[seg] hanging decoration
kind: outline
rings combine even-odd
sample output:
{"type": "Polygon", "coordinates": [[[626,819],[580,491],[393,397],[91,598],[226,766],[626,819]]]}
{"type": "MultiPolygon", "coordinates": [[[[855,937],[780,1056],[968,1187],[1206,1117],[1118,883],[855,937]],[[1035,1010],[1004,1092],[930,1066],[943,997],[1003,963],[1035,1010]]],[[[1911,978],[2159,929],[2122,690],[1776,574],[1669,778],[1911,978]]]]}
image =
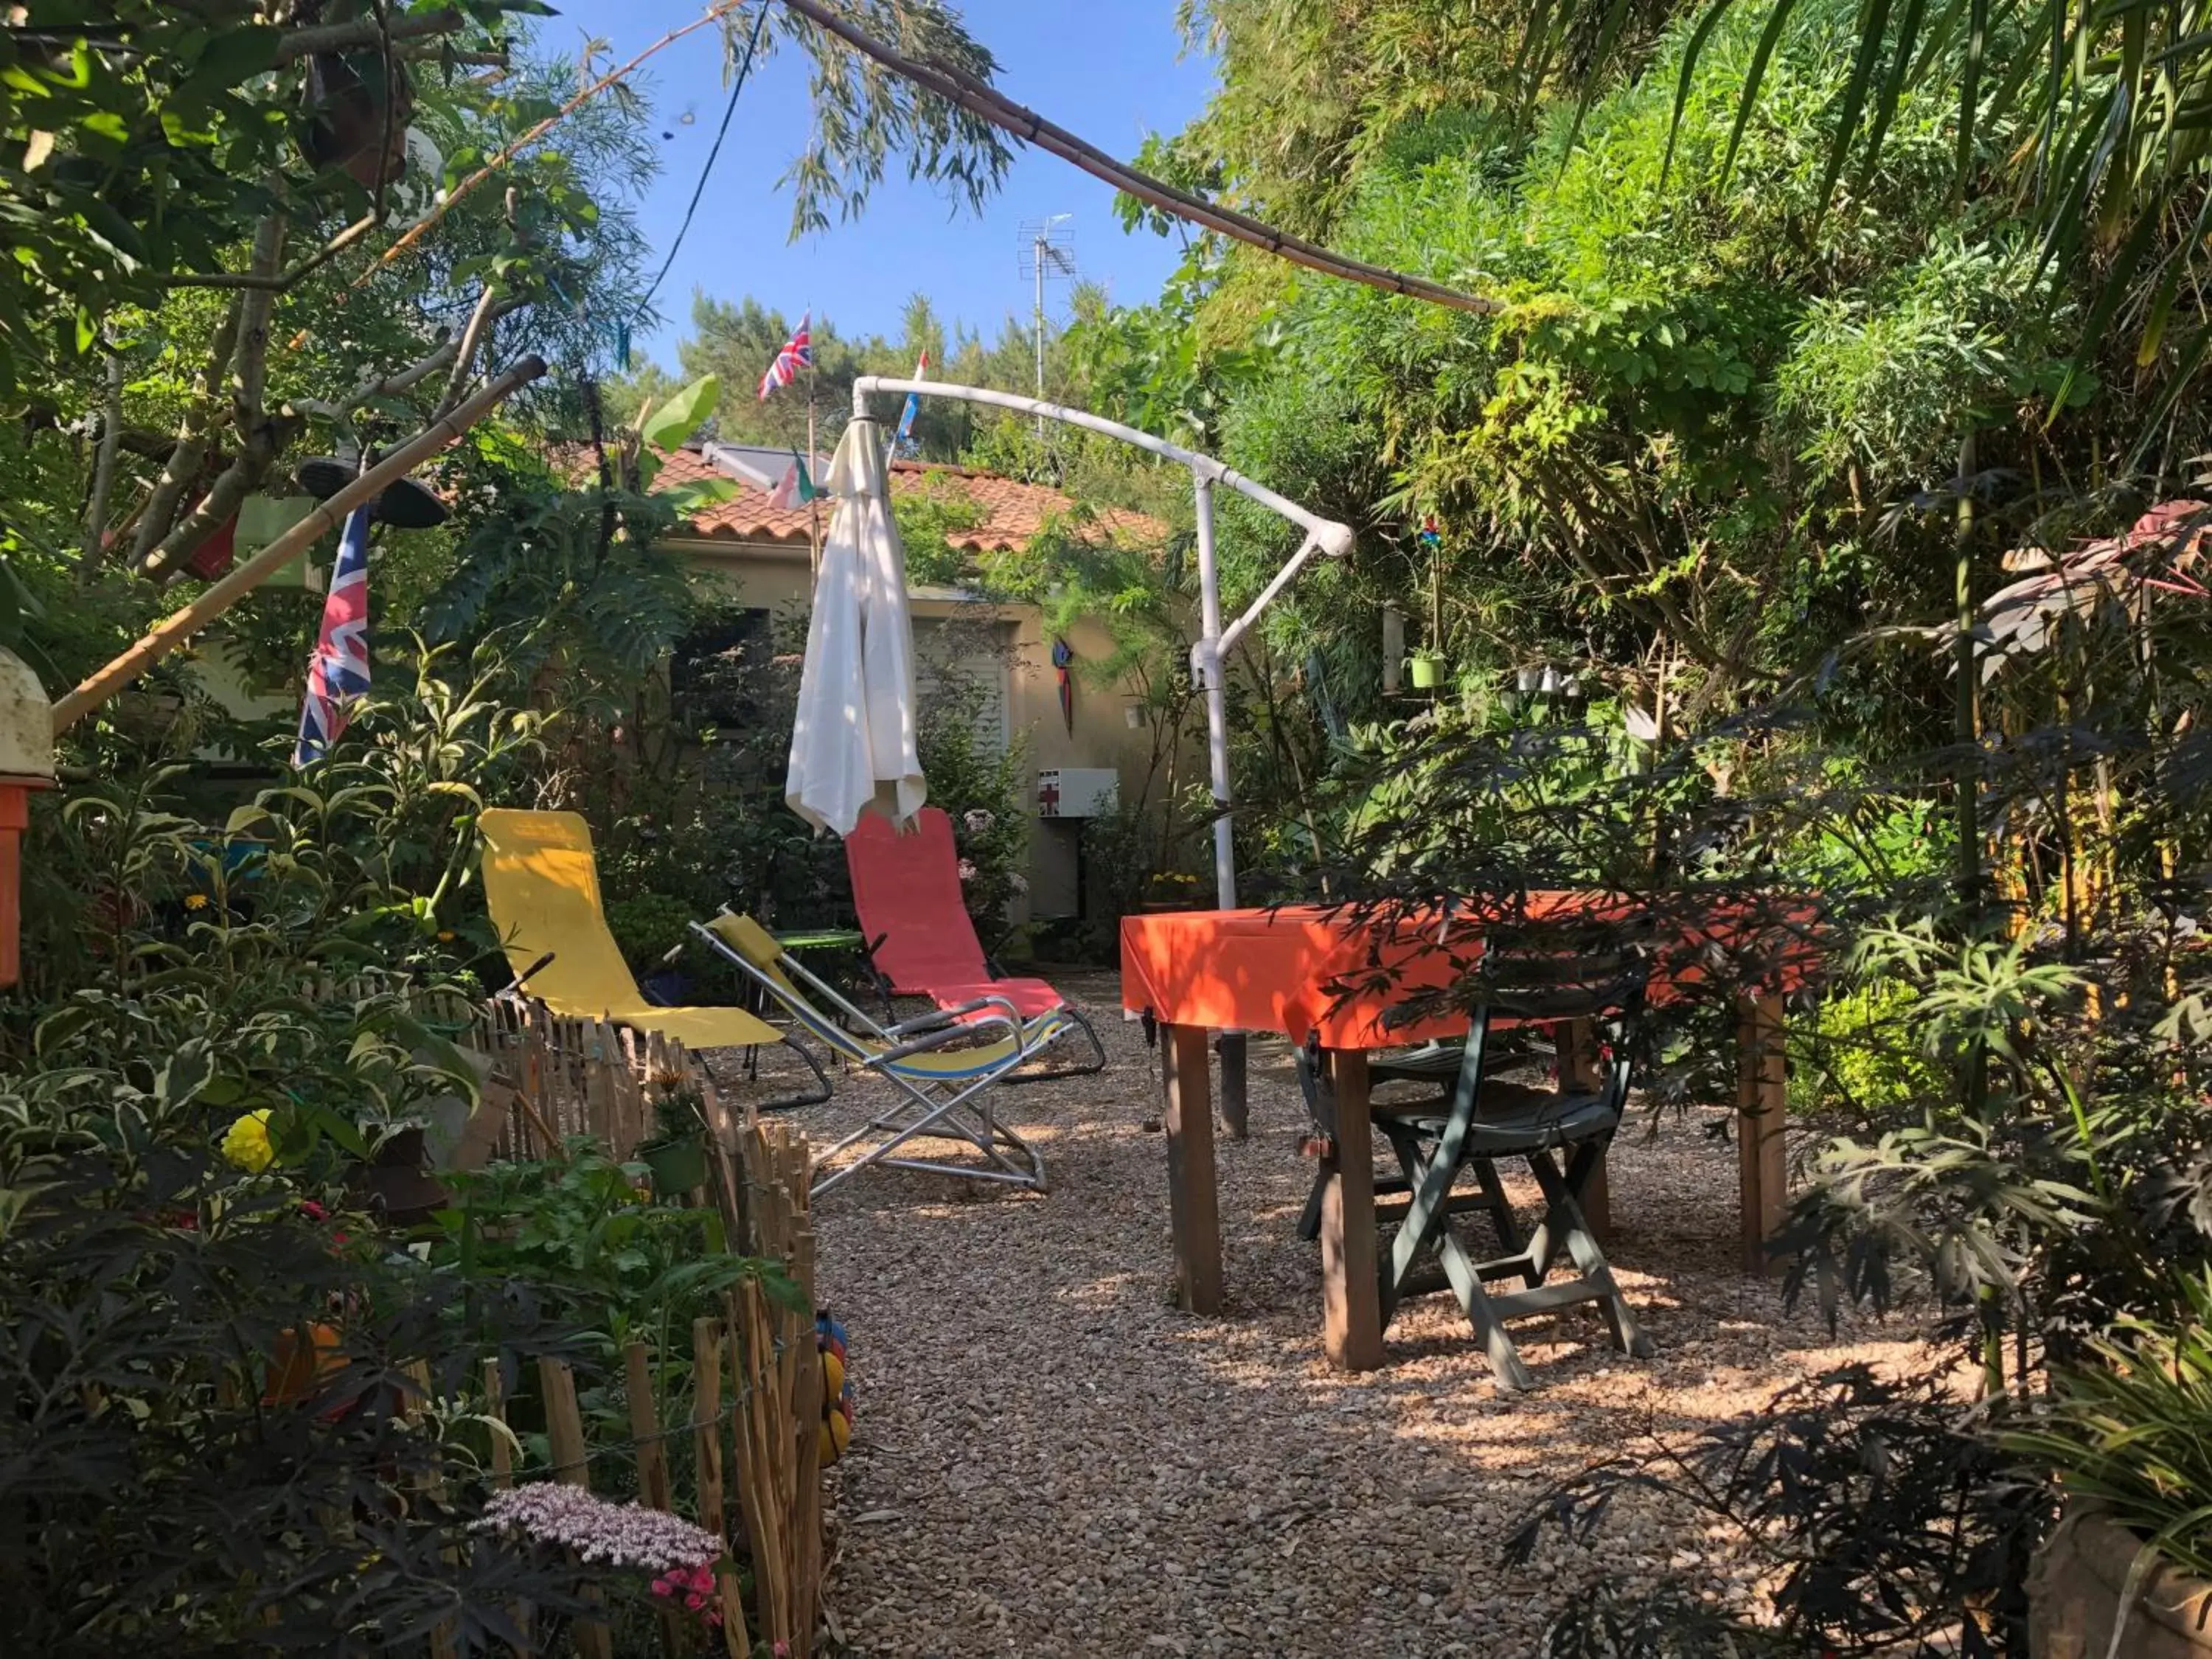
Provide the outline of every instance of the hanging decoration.
{"type": "Polygon", "coordinates": [[[1052,647],[1052,659],[1056,673],[1058,695],[1065,726],[1069,736],[1073,737],[1073,714],[1072,668],[1075,655],[1064,638],[1056,638],[1052,647]]]}
{"type": "Polygon", "coordinates": [[[1417,538],[1421,546],[1431,553],[1440,550],[1442,543],[1441,530],[1434,514],[1425,515],[1417,538]]]}

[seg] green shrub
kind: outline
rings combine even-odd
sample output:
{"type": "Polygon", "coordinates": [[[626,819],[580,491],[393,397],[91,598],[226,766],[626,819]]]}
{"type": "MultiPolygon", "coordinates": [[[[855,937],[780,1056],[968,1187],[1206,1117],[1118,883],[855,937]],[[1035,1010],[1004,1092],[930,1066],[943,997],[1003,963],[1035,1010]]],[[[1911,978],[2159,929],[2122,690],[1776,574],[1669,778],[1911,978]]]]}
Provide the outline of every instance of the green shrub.
{"type": "Polygon", "coordinates": [[[688,941],[687,924],[702,915],[697,907],[670,895],[648,890],[606,902],[605,908],[608,926],[633,973],[641,977],[659,971],[668,951],[688,941]]]}
{"type": "Polygon", "coordinates": [[[1923,1054],[1911,1028],[1911,1014],[1918,994],[1904,981],[1885,981],[1830,994],[1821,1001],[1816,1024],[1808,1032],[1801,1020],[1793,1030],[1790,1043],[1789,1107],[1793,1113],[1840,1109],[1864,1117],[1890,1118],[1919,1103],[1942,1096],[1949,1082],[1923,1054]]]}

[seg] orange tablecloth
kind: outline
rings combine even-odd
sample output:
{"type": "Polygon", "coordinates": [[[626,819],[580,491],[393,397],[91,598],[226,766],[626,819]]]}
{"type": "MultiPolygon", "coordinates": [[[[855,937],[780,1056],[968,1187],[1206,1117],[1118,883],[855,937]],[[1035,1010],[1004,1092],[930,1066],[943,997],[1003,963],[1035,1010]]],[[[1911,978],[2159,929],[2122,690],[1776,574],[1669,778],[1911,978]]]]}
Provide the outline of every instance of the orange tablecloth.
{"type": "MultiPolygon", "coordinates": [[[[1456,1036],[1467,1028],[1464,1015],[1445,1013],[1383,1027],[1384,1013],[1419,993],[1450,984],[1480,957],[1482,927],[1477,917],[1455,917],[1441,928],[1437,917],[1409,915],[1392,925],[1387,939],[1346,914],[1301,905],[1271,910],[1192,911],[1126,916],[1121,928],[1123,1006],[1133,1012],[1149,1011],[1163,1023],[1220,1030],[1279,1030],[1295,1042],[1316,1031],[1324,1048],[1372,1049],[1456,1036]],[[1346,984],[1358,988],[1352,996],[1339,995],[1346,984]]],[[[1630,903],[1616,896],[1588,890],[1530,893],[1514,917],[1535,923],[1630,903]]],[[[1717,899],[1706,920],[1692,931],[1717,945],[1742,939],[1752,931],[1744,899],[1732,895],[1717,899]]],[[[1814,947],[1798,936],[1787,939],[1779,953],[1783,984],[1766,989],[1795,989],[1815,967],[1814,947]]],[[[1653,995],[1685,994],[1703,973],[1686,959],[1654,977],[1653,995]]],[[[1789,921],[1808,927],[1815,915],[1810,904],[1795,904],[1789,921]]]]}

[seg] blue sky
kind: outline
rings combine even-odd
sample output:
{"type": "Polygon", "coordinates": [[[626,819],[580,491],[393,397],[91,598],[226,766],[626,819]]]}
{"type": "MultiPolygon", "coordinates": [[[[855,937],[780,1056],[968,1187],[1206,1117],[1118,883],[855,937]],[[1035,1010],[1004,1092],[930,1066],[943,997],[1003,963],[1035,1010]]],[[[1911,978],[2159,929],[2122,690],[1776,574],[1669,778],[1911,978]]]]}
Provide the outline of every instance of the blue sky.
{"type": "MultiPolygon", "coordinates": [[[[1007,313],[1029,314],[1031,296],[1017,264],[1022,222],[1066,212],[1079,266],[1125,303],[1150,299],[1180,257],[1175,243],[1145,233],[1127,236],[1111,214],[1111,190],[1053,156],[1025,149],[980,219],[896,170],[870,198],[864,216],[794,244],[788,241],[792,193],[775,183],[805,140],[808,119],[803,57],[787,47],[757,70],[744,90],[700,211],[654,303],[670,320],[656,336],[638,337],[633,349],[671,365],[695,288],[732,300],[749,293],[794,315],[809,306],[848,333],[895,332],[908,295],[926,291],[940,312],[994,335],[1007,313]]],[[[1212,81],[1205,59],[1182,57],[1171,0],[965,0],[966,24],[1000,60],[1000,88],[1110,153],[1132,157],[1147,131],[1175,131],[1200,110],[1212,81]]],[[[710,27],[652,59],[648,85],[665,167],[642,210],[657,258],[665,258],[703,164],[726,101],[720,35],[710,27]]],[[[702,12],[701,0],[555,0],[562,15],[539,25],[544,45],[574,52],[586,33],[610,41],[617,64],[702,12]]]]}

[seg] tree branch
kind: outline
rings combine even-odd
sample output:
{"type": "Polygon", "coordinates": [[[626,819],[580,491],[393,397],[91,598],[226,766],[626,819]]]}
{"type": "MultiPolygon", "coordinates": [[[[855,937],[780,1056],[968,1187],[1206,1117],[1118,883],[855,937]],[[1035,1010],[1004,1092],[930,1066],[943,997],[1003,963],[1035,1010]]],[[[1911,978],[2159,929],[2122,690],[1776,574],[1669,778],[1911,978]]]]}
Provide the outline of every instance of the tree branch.
{"type": "Polygon", "coordinates": [[[125,379],[123,358],[112,342],[107,343],[105,397],[90,495],[84,516],[82,544],[77,567],[79,580],[89,580],[105,557],[107,514],[123,432],[122,396],[125,379]]]}
{"type": "Polygon", "coordinates": [[[506,310],[513,310],[519,301],[501,307],[495,286],[487,283],[459,339],[451,372],[435,414],[441,416],[459,404],[470,378],[476,357],[492,322],[506,310]]]}
{"type": "Polygon", "coordinates": [[[228,374],[237,344],[244,306],[243,295],[232,301],[179,427],[178,437],[139,518],[130,555],[133,567],[143,560],[166,532],[185,488],[198,475],[210,447],[205,430],[214,419],[217,394],[228,374]]]}
{"type": "MultiPolygon", "coordinates": [[[[246,494],[266,473],[295,425],[268,422],[263,413],[270,319],[276,295],[267,290],[243,294],[233,302],[227,322],[227,347],[204,386],[207,406],[211,404],[225,368],[229,369],[232,424],[240,441],[240,453],[204,498],[172,528],[167,518],[192,475],[197,474],[209,447],[204,433],[181,442],[164,471],[163,486],[174,485],[160,514],[149,509],[134,541],[133,557],[140,574],[155,577],[179,562],[236,511],[246,494]],[[189,472],[179,465],[188,459],[189,472]]],[[[256,274],[270,272],[281,262],[288,222],[283,214],[266,215],[256,228],[252,259],[256,274]]],[[[211,421],[212,407],[203,407],[202,421],[211,421]]],[[[155,506],[161,505],[161,488],[157,486],[155,506]]]]}
{"type": "MultiPolygon", "coordinates": [[[[384,42],[386,33],[378,19],[372,15],[349,21],[304,27],[289,32],[278,44],[275,61],[280,65],[312,55],[384,42]]],[[[465,27],[467,21],[459,10],[449,9],[392,21],[388,35],[392,41],[417,40],[428,36],[453,33],[465,27]]]]}
{"type": "Polygon", "coordinates": [[[635,71],[643,64],[666,47],[738,9],[748,0],[715,0],[701,17],[665,34],[623,64],[606,73],[486,161],[483,166],[458,182],[433,210],[386,250],[371,269],[355,280],[354,287],[362,286],[383,266],[392,263],[417,243],[457,204],[513,161],[515,156],[599,94],[635,71]]]}

